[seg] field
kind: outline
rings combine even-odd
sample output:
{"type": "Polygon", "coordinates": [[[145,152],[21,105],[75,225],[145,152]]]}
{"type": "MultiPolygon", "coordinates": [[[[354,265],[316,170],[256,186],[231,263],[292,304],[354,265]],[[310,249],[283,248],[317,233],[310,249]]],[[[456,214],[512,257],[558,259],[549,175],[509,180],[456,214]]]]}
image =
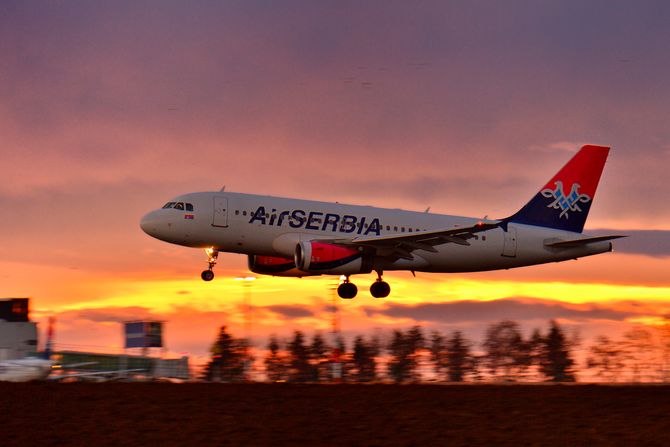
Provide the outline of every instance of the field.
{"type": "Polygon", "coordinates": [[[188,384],[134,383],[28,383],[18,384],[0,383],[0,446],[70,445],[217,446],[279,446],[286,445],[319,446],[420,446],[448,445],[453,446],[551,446],[615,446],[670,445],[670,386],[638,386],[466,385],[462,386],[418,385],[398,386],[390,385],[188,384]]]}

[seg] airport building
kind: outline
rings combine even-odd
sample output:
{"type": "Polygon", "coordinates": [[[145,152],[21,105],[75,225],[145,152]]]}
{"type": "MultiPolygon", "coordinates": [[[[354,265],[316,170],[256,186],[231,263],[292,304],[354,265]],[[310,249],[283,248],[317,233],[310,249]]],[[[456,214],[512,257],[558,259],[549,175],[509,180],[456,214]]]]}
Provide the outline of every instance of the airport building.
{"type": "MultiPolygon", "coordinates": [[[[138,380],[189,380],[191,377],[188,356],[170,359],[162,358],[164,353],[163,334],[164,321],[130,321],[123,324],[124,350],[120,352],[94,352],[87,349],[79,350],[59,349],[59,345],[51,346],[51,359],[56,360],[61,367],[55,370],[50,377],[70,378],[80,380],[92,379],[99,380],[113,379],[138,380]]],[[[29,298],[0,298],[0,361],[12,360],[45,355],[38,352],[38,332],[37,323],[30,321],[29,308],[30,302],[29,298]]],[[[48,339],[46,344],[50,345],[52,341],[48,339]]]]}
{"type": "Polygon", "coordinates": [[[0,361],[12,360],[24,358],[35,354],[37,350],[37,343],[38,339],[37,324],[29,321],[29,298],[8,298],[6,299],[0,299],[0,361]]]}

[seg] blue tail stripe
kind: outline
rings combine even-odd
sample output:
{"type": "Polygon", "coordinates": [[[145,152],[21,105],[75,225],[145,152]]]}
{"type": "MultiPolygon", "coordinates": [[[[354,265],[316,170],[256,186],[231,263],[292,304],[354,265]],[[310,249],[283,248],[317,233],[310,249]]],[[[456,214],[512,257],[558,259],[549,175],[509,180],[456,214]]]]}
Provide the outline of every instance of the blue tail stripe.
{"type": "Polygon", "coordinates": [[[579,194],[574,192],[568,196],[570,197],[560,196],[555,199],[554,197],[546,197],[541,193],[536,194],[533,199],[514,215],[505,220],[509,222],[551,228],[580,233],[582,232],[591,206],[592,201],[584,202],[579,202],[579,194]]]}

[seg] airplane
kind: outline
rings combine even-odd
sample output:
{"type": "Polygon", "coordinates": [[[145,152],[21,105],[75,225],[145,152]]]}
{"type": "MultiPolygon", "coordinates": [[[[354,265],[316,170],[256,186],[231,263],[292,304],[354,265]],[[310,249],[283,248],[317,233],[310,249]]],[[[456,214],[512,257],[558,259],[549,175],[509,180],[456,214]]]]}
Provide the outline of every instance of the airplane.
{"type": "Polygon", "coordinates": [[[300,277],[318,275],[337,275],[343,277],[337,293],[341,298],[350,299],[357,295],[357,287],[350,279],[351,275],[376,272],[377,278],[370,288],[372,297],[385,299],[390,293],[390,286],[382,277],[384,271],[408,270],[412,272],[457,273],[505,269],[570,260],[612,251],[612,240],[624,235],[589,236],[582,233],[609,151],[609,147],[585,145],[520,210],[508,217],[494,220],[419,212],[230,192],[196,192],[178,196],[142,217],[139,227],[150,236],[169,243],[204,249],[209,267],[200,276],[205,281],[212,281],[219,251],[248,255],[248,268],[255,273],[276,276],[300,277]]]}
{"type": "Polygon", "coordinates": [[[32,356],[19,359],[0,361],[0,381],[19,382],[23,382],[35,380],[43,380],[47,378],[53,369],[56,362],[50,359],[52,349],[53,329],[54,319],[50,316],[49,322],[46,345],[41,357],[32,356]]]}
{"type": "Polygon", "coordinates": [[[21,358],[23,359],[8,360],[0,362],[0,381],[21,382],[46,379],[50,373],[55,362],[47,359],[33,357],[21,358]]]}

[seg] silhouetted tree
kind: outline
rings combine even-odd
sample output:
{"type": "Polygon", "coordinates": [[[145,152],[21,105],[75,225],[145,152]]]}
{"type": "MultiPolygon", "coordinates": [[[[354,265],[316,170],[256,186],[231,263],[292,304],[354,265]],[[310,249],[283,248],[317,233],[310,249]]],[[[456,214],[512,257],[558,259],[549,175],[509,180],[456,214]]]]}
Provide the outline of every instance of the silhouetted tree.
{"type": "Polygon", "coordinates": [[[447,363],[447,349],[444,336],[438,331],[433,331],[431,334],[430,341],[428,349],[430,353],[430,357],[436,377],[440,380],[446,379],[447,363]]]}
{"type": "Polygon", "coordinates": [[[311,380],[318,382],[319,381],[328,379],[328,366],[329,360],[328,356],[329,348],[324,339],[320,333],[316,333],[313,338],[309,350],[310,361],[312,372],[311,380]]]}
{"type": "Polygon", "coordinates": [[[339,382],[340,381],[346,381],[348,377],[350,368],[349,361],[349,356],[347,355],[345,342],[341,336],[337,335],[335,339],[334,344],[330,353],[329,364],[329,372],[328,376],[330,380],[339,382]]]}
{"type": "Polygon", "coordinates": [[[587,359],[587,368],[595,369],[600,377],[607,381],[616,382],[624,366],[624,358],[623,351],[620,344],[611,340],[606,336],[598,336],[594,345],[590,346],[589,355],[587,359]]]}
{"type": "Polygon", "coordinates": [[[570,355],[570,345],[565,336],[563,331],[556,321],[552,320],[548,334],[544,338],[537,332],[533,335],[531,345],[538,346],[540,371],[549,381],[556,382],[575,382],[575,377],[572,369],[574,362],[570,355]]]}
{"type": "Polygon", "coordinates": [[[226,326],[222,326],[219,330],[217,338],[210,350],[211,354],[211,359],[205,367],[204,375],[204,379],[210,381],[236,382],[245,381],[248,366],[253,359],[248,355],[248,348],[247,341],[243,339],[237,339],[231,336],[226,330],[226,326]]]}
{"type": "Polygon", "coordinates": [[[379,354],[378,349],[378,344],[374,339],[367,343],[362,336],[357,336],[354,341],[352,359],[355,372],[353,376],[353,379],[358,382],[370,382],[376,380],[376,356],[379,354]]]}
{"type": "Polygon", "coordinates": [[[389,373],[391,377],[395,382],[400,383],[409,380],[418,380],[418,374],[417,370],[419,350],[424,348],[425,342],[420,326],[416,326],[404,333],[399,330],[394,330],[389,348],[389,352],[391,358],[388,364],[389,373]]]}
{"type": "Polygon", "coordinates": [[[531,360],[529,343],[525,342],[520,331],[518,323],[510,320],[505,320],[498,323],[492,324],[487,328],[485,339],[483,346],[486,352],[484,358],[490,373],[495,377],[501,377],[506,380],[515,380],[519,379],[531,363],[531,360]]]}
{"type": "Polygon", "coordinates": [[[656,348],[651,331],[641,326],[636,326],[624,333],[621,345],[623,353],[623,359],[631,376],[630,379],[634,382],[638,382],[644,379],[644,373],[646,372],[648,378],[652,371],[652,365],[656,363],[656,348]]]}
{"type": "Polygon", "coordinates": [[[309,362],[309,350],[305,343],[305,339],[304,334],[300,331],[295,331],[293,338],[289,344],[288,349],[290,357],[290,362],[289,381],[296,382],[306,382],[312,377],[311,370],[311,366],[309,362]]]}
{"type": "Polygon", "coordinates": [[[279,343],[275,336],[271,336],[267,347],[268,353],[265,358],[266,374],[269,381],[275,382],[287,380],[287,366],[285,356],[282,355],[279,343]]]}
{"type": "Polygon", "coordinates": [[[657,368],[660,380],[666,383],[670,381],[670,318],[666,315],[663,324],[657,327],[659,354],[659,363],[657,368]]]}
{"type": "Polygon", "coordinates": [[[446,344],[446,366],[448,373],[448,380],[451,382],[460,382],[464,381],[466,375],[474,372],[476,368],[476,362],[470,351],[470,343],[465,339],[460,331],[454,331],[446,344]]]}

